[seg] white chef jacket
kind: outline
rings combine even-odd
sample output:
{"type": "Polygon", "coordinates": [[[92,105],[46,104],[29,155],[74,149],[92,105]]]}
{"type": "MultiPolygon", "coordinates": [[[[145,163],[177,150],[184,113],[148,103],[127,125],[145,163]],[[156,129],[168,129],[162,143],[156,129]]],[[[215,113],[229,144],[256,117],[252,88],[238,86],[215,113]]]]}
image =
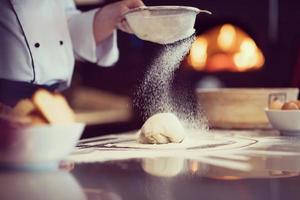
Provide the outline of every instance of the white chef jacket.
{"type": "Polygon", "coordinates": [[[30,82],[35,84],[48,85],[56,83],[60,83],[61,87],[69,86],[72,75],[74,66],[74,57],[96,63],[102,66],[109,66],[113,64],[117,61],[119,54],[116,39],[116,32],[99,44],[96,45],[93,33],[93,21],[96,10],[80,13],[75,6],[73,0],[0,0],[0,78],[9,80],[30,82]]]}

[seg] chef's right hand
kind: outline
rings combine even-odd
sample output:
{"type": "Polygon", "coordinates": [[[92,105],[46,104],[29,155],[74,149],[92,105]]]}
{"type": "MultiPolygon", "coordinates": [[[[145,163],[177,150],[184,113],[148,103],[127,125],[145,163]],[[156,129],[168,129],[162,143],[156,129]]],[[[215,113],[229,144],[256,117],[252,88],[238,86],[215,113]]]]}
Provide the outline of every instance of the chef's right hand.
{"type": "Polygon", "coordinates": [[[139,7],[144,6],[144,3],[140,0],[123,0],[118,2],[110,4],[109,4],[98,10],[95,16],[94,23],[94,34],[96,42],[97,43],[98,43],[104,40],[110,36],[117,27],[123,31],[131,33],[131,30],[123,16],[128,10],[139,7]]]}

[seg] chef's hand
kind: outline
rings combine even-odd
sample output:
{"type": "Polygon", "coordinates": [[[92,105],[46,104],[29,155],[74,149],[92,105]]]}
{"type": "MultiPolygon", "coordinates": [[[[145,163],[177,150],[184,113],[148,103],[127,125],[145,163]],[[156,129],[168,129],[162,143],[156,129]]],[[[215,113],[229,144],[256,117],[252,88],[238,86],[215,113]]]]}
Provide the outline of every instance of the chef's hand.
{"type": "Polygon", "coordinates": [[[98,43],[104,40],[110,36],[117,27],[123,31],[128,32],[130,33],[131,31],[126,21],[123,17],[123,14],[129,10],[137,7],[144,6],[144,3],[140,0],[123,0],[118,2],[107,5],[97,11],[94,21],[94,34],[96,43],[98,43]]]}

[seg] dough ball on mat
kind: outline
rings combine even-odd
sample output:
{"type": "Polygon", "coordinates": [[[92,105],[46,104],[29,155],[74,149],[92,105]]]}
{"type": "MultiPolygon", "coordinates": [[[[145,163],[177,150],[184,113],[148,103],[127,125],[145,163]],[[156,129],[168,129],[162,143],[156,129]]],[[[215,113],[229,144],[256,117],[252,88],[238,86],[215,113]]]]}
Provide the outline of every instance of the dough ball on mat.
{"type": "Polygon", "coordinates": [[[179,120],[174,114],[170,113],[159,113],[152,116],[147,120],[146,121],[139,132],[139,136],[138,140],[140,143],[147,144],[158,144],[177,143],[181,143],[184,139],[186,135],[186,133],[183,126],[179,120]]]}

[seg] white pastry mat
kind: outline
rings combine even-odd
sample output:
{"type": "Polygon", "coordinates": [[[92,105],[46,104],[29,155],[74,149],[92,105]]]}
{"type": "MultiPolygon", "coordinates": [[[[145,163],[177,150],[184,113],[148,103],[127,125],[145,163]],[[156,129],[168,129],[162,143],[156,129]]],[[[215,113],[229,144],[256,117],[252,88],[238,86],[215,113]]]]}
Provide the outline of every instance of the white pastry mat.
{"type": "Polygon", "coordinates": [[[173,143],[169,144],[139,144],[136,140],[137,136],[135,131],[130,133],[104,136],[80,141],[76,149],[69,159],[78,162],[92,162],[112,160],[136,158],[163,157],[175,157],[191,158],[197,156],[198,154],[203,155],[213,151],[219,151],[222,155],[221,150],[242,148],[257,142],[256,140],[238,137],[214,136],[216,135],[205,133],[194,133],[189,135],[187,139],[182,143],[177,144],[173,143]]]}
{"type": "Polygon", "coordinates": [[[255,131],[215,131],[208,133],[200,133],[190,134],[187,140],[180,144],[165,144],[161,145],[143,144],[136,143],[136,131],[133,132],[115,135],[110,135],[83,140],[79,142],[78,146],[68,159],[76,163],[82,163],[99,162],[132,159],[136,159],[169,158],[194,160],[212,165],[243,171],[250,171],[254,166],[249,162],[252,158],[259,157],[263,160],[272,159],[278,160],[296,158],[300,157],[300,137],[291,137],[275,136],[271,133],[267,131],[263,137],[255,131]]]}

